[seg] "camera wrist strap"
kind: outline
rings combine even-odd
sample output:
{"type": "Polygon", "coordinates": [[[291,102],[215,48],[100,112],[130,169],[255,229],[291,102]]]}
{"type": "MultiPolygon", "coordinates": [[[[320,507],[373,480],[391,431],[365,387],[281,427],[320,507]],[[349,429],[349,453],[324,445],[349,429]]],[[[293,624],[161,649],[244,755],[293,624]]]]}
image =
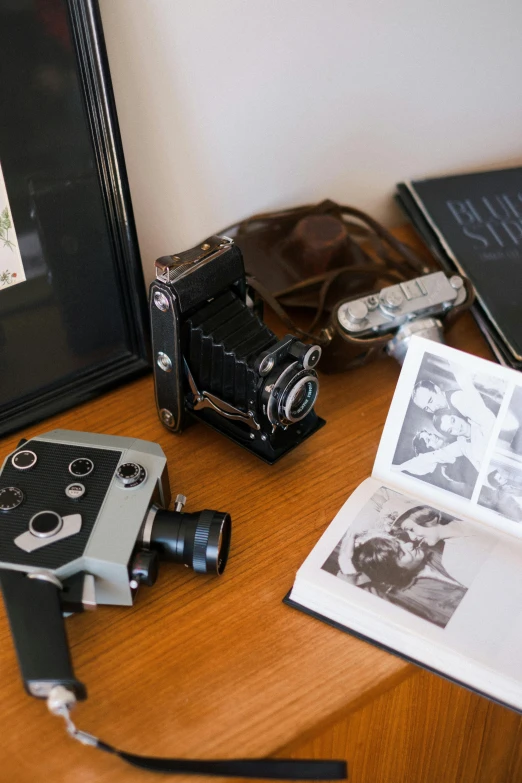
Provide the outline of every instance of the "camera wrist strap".
{"type": "Polygon", "coordinates": [[[52,712],[64,718],[69,735],[83,744],[96,748],[117,756],[133,766],[152,772],[180,774],[208,775],[235,778],[253,778],[277,780],[345,780],[348,774],[346,761],[282,759],[263,758],[259,759],[207,760],[173,759],[142,756],[122,751],[90,734],[77,729],[70,716],[70,711],[65,705],[52,712]]]}

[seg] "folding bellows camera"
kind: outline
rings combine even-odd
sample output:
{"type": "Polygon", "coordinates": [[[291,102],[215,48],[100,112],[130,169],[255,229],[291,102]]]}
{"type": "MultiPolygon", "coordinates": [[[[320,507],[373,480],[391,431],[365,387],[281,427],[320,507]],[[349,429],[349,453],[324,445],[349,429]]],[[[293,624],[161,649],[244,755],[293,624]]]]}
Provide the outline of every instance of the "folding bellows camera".
{"type": "Polygon", "coordinates": [[[156,280],[151,284],[150,301],[156,399],[159,417],[171,432],[182,432],[190,416],[200,419],[271,464],[318,430],[325,422],[313,410],[318,392],[318,379],[314,368],[322,355],[319,345],[307,345],[291,334],[279,340],[260,318],[249,300],[241,250],[228,238],[214,235],[201,245],[177,255],[163,257],[156,261],[156,280]]]}

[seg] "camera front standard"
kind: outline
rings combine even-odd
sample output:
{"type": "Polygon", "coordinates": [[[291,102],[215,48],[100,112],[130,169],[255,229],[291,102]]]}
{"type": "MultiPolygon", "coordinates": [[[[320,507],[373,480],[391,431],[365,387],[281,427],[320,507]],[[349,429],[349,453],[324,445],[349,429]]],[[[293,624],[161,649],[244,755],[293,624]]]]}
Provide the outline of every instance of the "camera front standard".
{"type": "Polygon", "coordinates": [[[161,421],[171,432],[181,432],[191,417],[200,419],[269,463],[273,463],[326,423],[314,411],[319,385],[315,368],[321,356],[319,345],[307,345],[291,334],[279,339],[258,316],[248,295],[243,259],[239,247],[229,238],[214,235],[201,245],[176,255],[162,257],[156,261],[156,279],[150,287],[150,303],[156,402],[161,421]]]}

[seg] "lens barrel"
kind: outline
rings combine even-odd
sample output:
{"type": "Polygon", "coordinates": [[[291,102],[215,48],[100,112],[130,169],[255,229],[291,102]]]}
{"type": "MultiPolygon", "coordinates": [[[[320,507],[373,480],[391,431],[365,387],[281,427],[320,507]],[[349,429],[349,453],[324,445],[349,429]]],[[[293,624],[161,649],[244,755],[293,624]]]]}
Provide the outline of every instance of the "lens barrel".
{"type": "Polygon", "coordinates": [[[158,510],[153,521],[148,546],[157,551],[161,559],[185,564],[198,573],[213,573],[219,575],[223,573],[227,562],[231,536],[231,519],[229,514],[211,510],[190,513],[162,510],[158,510]]]}
{"type": "Polygon", "coordinates": [[[284,424],[288,422],[293,423],[297,422],[304,418],[312,409],[318,396],[319,384],[317,376],[314,371],[301,371],[292,378],[281,392],[278,403],[278,412],[280,421],[284,424]]]}
{"type": "Polygon", "coordinates": [[[318,396],[319,382],[316,371],[312,369],[306,370],[301,367],[298,362],[294,361],[277,367],[266,379],[261,392],[261,403],[271,424],[275,427],[286,427],[302,420],[311,412],[318,396]]]}

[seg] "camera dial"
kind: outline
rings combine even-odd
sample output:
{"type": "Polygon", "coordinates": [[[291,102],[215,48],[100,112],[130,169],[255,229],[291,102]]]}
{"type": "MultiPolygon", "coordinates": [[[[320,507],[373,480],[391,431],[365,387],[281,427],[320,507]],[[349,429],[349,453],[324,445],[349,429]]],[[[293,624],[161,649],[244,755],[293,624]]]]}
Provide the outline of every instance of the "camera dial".
{"type": "Polygon", "coordinates": [[[21,505],[24,499],[24,493],[17,487],[10,486],[0,489],[0,511],[7,512],[11,511],[21,505]]]}
{"type": "Polygon", "coordinates": [[[300,361],[304,369],[309,370],[316,366],[320,359],[322,354],[322,349],[318,344],[311,345],[305,344],[297,340],[295,340],[290,346],[289,353],[300,361]]]}
{"type": "Polygon", "coordinates": [[[144,467],[134,462],[129,462],[119,465],[116,471],[116,478],[120,484],[127,489],[130,489],[140,485],[145,480],[147,475],[144,467]]]}
{"type": "Polygon", "coordinates": [[[17,452],[12,456],[11,460],[12,466],[20,470],[29,470],[36,464],[37,460],[37,455],[33,451],[27,450],[22,450],[17,452]]]}

